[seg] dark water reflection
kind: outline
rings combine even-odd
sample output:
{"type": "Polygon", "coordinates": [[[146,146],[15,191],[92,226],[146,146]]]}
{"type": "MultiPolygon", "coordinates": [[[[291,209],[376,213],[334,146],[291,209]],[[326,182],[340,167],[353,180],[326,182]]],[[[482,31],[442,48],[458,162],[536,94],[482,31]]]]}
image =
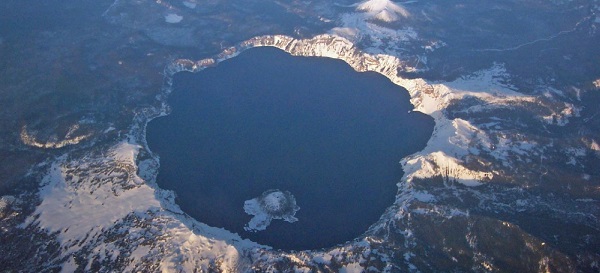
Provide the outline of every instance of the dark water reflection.
{"type": "Polygon", "coordinates": [[[413,112],[407,92],[380,75],[373,73],[357,73],[342,61],[320,58],[293,57],[275,48],[258,48],[249,50],[239,56],[196,74],[180,73],[175,77],[175,90],[168,101],[173,109],[171,115],[154,120],[148,126],[148,142],[151,149],[160,155],[161,166],[158,181],[160,187],[177,191],[177,202],[185,212],[202,222],[238,233],[243,237],[281,249],[312,249],[330,246],[350,240],[362,234],[393,203],[397,188],[396,184],[403,175],[399,162],[401,158],[422,149],[432,133],[433,120],[425,115],[413,112]],[[266,230],[255,233],[245,232],[243,226],[252,218],[243,211],[244,201],[254,198],[270,188],[292,192],[301,208],[295,215],[300,220],[292,224],[275,219],[266,230]]]}

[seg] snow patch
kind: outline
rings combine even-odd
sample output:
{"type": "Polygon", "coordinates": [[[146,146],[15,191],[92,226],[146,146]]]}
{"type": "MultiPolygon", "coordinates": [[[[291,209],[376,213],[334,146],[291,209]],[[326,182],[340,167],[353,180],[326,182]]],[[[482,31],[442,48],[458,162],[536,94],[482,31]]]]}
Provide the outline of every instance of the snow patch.
{"type": "Polygon", "coordinates": [[[413,195],[415,199],[426,203],[435,201],[435,197],[431,194],[425,191],[415,191],[413,195]]]}
{"type": "Polygon", "coordinates": [[[187,1],[183,1],[183,5],[191,9],[192,9],[196,8],[197,4],[196,2],[187,1]]]}
{"type": "Polygon", "coordinates": [[[330,264],[332,259],[332,255],[328,253],[322,253],[320,254],[315,254],[313,257],[313,261],[319,264],[324,264],[328,265],[330,264]]]}
{"type": "Polygon", "coordinates": [[[171,13],[165,16],[165,22],[169,23],[174,24],[181,22],[183,20],[183,16],[178,15],[173,13],[171,13]]]}
{"type": "Polygon", "coordinates": [[[341,273],[359,273],[364,272],[364,270],[362,266],[357,262],[353,262],[355,263],[350,263],[346,265],[341,267],[339,271],[341,273]]]}
{"type": "Polygon", "coordinates": [[[46,142],[41,142],[36,139],[35,134],[30,134],[27,129],[27,126],[25,125],[21,128],[20,137],[21,141],[26,145],[39,148],[52,149],[57,149],[65,147],[71,145],[76,145],[92,136],[92,133],[84,134],[76,136],[73,136],[75,131],[79,130],[79,125],[77,124],[70,127],[69,131],[68,131],[63,140],[59,140],[55,138],[50,140],[46,142]]]}
{"type": "Polygon", "coordinates": [[[446,154],[440,151],[441,152],[434,152],[428,155],[415,157],[407,160],[403,160],[403,164],[405,171],[408,175],[406,175],[407,181],[410,182],[415,178],[421,178],[419,179],[429,178],[440,175],[449,181],[452,181],[460,183],[466,186],[477,186],[481,185],[483,181],[493,178],[493,173],[487,172],[476,171],[465,168],[462,161],[446,154]]]}
{"type": "Polygon", "coordinates": [[[600,152],[600,146],[595,140],[591,140],[590,144],[589,145],[589,149],[590,149],[596,152],[600,152]]]}
{"type": "Polygon", "coordinates": [[[577,107],[570,103],[564,103],[564,108],[559,112],[554,112],[547,116],[543,116],[542,119],[548,124],[554,125],[563,126],[567,125],[569,121],[569,118],[574,117],[579,117],[580,115],[581,109],[577,107]]]}
{"type": "Polygon", "coordinates": [[[74,257],[72,256],[63,264],[60,272],[62,273],[63,271],[64,273],[75,272],[77,269],[77,263],[74,257]]]}

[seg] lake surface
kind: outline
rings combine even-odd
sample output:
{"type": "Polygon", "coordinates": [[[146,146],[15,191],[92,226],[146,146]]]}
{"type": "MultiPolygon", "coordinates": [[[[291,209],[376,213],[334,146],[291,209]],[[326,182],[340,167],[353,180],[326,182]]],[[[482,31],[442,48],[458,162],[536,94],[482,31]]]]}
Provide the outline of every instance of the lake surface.
{"type": "Polygon", "coordinates": [[[176,202],[187,213],[196,219],[209,225],[224,228],[259,243],[286,250],[316,249],[343,243],[359,236],[378,220],[387,207],[393,204],[399,182],[403,174],[399,160],[424,148],[433,130],[433,118],[412,110],[407,91],[395,85],[379,74],[356,72],[342,61],[323,58],[294,57],[276,48],[256,48],[198,73],[179,72],[174,78],[174,91],[168,99],[173,111],[170,115],[153,120],[148,124],[147,138],[150,149],[160,156],[160,168],[157,181],[162,188],[174,190],[177,194],[176,202]],[[295,215],[299,221],[291,223],[275,219],[264,231],[248,232],[243,229],[252,217],[244,212],[244,202],[259,196],[269,189],[289,191],[295,198],[300,209],[295,215]]]}

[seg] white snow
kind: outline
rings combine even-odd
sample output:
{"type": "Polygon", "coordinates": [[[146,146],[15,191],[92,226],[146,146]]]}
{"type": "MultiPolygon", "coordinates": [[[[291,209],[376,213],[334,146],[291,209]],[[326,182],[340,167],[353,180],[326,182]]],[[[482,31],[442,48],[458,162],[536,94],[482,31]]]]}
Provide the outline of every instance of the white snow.
{"type": "Polygon", "coordinates": [[[109,126],[105,131],[104,129],[103,134],[105,134],[112,131],[116,130],[116,128],[112,126],[109,126]]]}
{"type": "Polygon", "coordinates": [[[553,111],[550,115],[546,116],[543,116],[542,119],[548,124],[552,124],[560,126],[564,126],[569,123],[569,118],[573,117],[577,117],[581,115],[580,114],[581,109],[577,107],[570,103],[564,103],[564,108],[559,112],[555,112],[553,111]]]}
{"type": "Polygon", "coordinates": [[[64,139],[59,141],[56,137],[45,142],[41,142],[37,140],[35,136],[29,133],[25,124],[21,129],[20,138],[22,142],[26,145],[39,148],[50,149],[57,149],[62,148],[66,146],[78,144],[92,136],[92,133],[84,134],[76,136],[73,136],[75,131],[80,128],[77,124],[71,127],[69,132],[65,135],[64,139]]]}
{"type": "Polygon", "coordinates": [[[330,264],[332,259],[332,255],[329,253],[321,253],[313,256],[313,261],[320,264],[330,264]]]}
{"type": "Polygon", "coordinates": [[[435,201],[435,196],[425,191],[415,191],[414,194],[415,199],[416,199],[422,202],[430,202],[435,201]]]}
{"type": "Polygon", "coordinates": [[[454,153],[458,155],[477,154],[478,152],[477,147],[474,145],[481,146],[487,150],[491,149],[492,144],[490,142],[489,138],[485,132],[474,126],[469,122],[459,118],[455,118],[452,122],[454,129],[454,136],[449,137],[449,142],[458,148],[454,150],[454,153]]]}
{"type": "Polygon", "coordinates": [[[195,2],[189,1],[183,1],[183,5],[191,9],[194,9],[197,5],[198,4],[194,1],[195,2]]]}
{"type": "Polygon", "coordinates": [[[284,202],[286,198],[284,194],[281,192],[273,192],[264,197],[265,207],[267,209],[275,211],[276,210],[280,210],[282,205],[282,202],[284,202]]]}
{"type": "Polygon", "coordinates": [[[244,229],[248,231],[258,231],[265,230],[270,224],[273,218],[265,211],[264,211],[257,199],[252,199],[245,201],[244,206],[244,211],[248,214],[253,216],[247,225],[244,229]]]}
{"type": "Polygon", "coordinates": [[[595,140],[591,140],[590,144],[589,145],[589,149],[590,149],[596,152],[600,152],[600,146],[595,140]]]}
{"type": "Polygon", "coordinates": [[[436,122],[436,127],[432,136],[424,150],[401,161],[405,174],[405,178],[407,182],[411,182],[415,178],[429,178],[435,176],[446,176],[446,178],[463,184],[469,186],[478,186],[484,181],[493,178],[494,174],[490,172],[475,171],[464,167],[464,162],[458,158],[477,151],[476,145],[486,147],[490,146],[488,138],[483,132],[472,125],[467,121],[460,119],[456,119],[452,121],[447,120],[440,113],[436,111],[434,117],[437,117],[436,122]]]}
{"type": "Polygon", "coordinates": [[[584,180],[590,180],[591,179],[591,175],[587,174],[583,174],[582,177],[584,180]]]}
{"type": "Polygon", "coordinates": [[[600,89],[600,78],[598,79],[594,81],[593,80],[593,84],[596,88],[600,89]]]}
{"type": "MultiPolygon", "coordinates": [[[[28,222],[34,221],[38,226],[51,232],[61,231],[58,237],[63,245],[78,239],[84,238],[89,233],[100,232],[101,228],[112,225],[116,221],[123,218],[132,212],[144,212],[148,210],[154,210],[160,207],[160,202],[156,199],[154,190],[145,184],[122,192],[117,197],[114,193],[114,189],[110,183],[103,184],[96,187],[85,182],[90,182],[96,178],[92,176],[78,178],[81,180],[66,181],[67,171],[71,169],[64,166],[66,162],[62,160],[56,162],[52,165],[48,174],[42,181],[43,186],[40,191],[40,196],[43,200],[34,213],[38,218],[30,218],[28,222]]],[[[133,165],[139,146],[123,143],[115,149],[115,160],[128,163],[133,165]]]]}
{"type": "Polygon", "coordinates": [[[165,15],[165,22],[173,24],[181,22],[183,20],[183,16],[178,15],[173,13],[168,13],[170,14],[165,15]]]}
{"type": "Polygon", "coordinates": [[[449,179],[467,186],[478,186],[482,184],[482,181],[493,178],[493,173],[476,171],[467,169],[462,165],[462,161],[446,154],[444,152],[438,151],[429,154],[425,156],[418,156],[407,160],[403,160],[403,164],[406,174],[407,172],[406,178],[409,182],[416,178],[429,178],[438,175],[445,176],[449,179]]]}
{"type": "Polygon", "coordinates": [[[357,11],[366,12],[371,18],[382,21],[387,22],[393,22],[398,20],[401,18],[405,18],[410,16],[410,14],[405,8],[398,4],[392,1],[388,0],[367,0],[362,2],[358,5],[356,9],[357,11]]]}
{"type": "Polygon", "coordinates": [[[348,27],[336,27],[332,29],[331,29],[329,33],[346,39],[353,42],[356,42],[360,40],[360,34],[358,30],[359,29],[348,27]]]}
{"type": "Polygon", "coordinates": [[[60,272],[68,273],[71,272],[75,272],[77,268],[77,264],[74,257],[72,256],[63,264],[60,272]]]}
{"type": "Polygon", "coordinates": [[[350,263],[346,265],[341,267],[339,271],[341,273],[360,273],[364,272],[364,271],[363,267],[357,262],[353,262],[355,263],[350,263]]]}
{"type": "Polygon", "coordinates": [[[114,159],[118,161],[121,161],[131,163],[135,163],[135,160],[141,147],[140,145],[128,143],[126,142],[122,142],[117,145],[111,149],[111,155],[112,153],[114,159]]]}

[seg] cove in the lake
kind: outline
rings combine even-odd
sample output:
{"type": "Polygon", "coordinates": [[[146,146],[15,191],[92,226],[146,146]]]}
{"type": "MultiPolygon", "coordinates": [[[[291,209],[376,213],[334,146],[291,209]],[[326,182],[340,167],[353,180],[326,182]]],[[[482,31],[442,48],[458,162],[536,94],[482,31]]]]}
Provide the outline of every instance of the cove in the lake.
{"type": "Polygon", "coordinates": [[[238,56],[195,74],[187,72],[175,74],[173,92],[168,101],[172,108],[172,114],[151,121],[146,129],[149,148],[160,156],[160,166],[157,182],[161,188],[173,190],[177,193],[176,201],[183,211],[201,222],[235,232],[245,238],[283,250],[317,249],[343,243],[359,236],[378,220],[387,207],[393,204],[403,172],[399,163],[402,158],[423,149],[432,133],[434,123],[431,117],[411,111],[408,92],[377,73],[358,73],[342,61],[323,58],[294,57],[275,48],[254,48],[246,51],[238,56]],[[244,211],[244,203],[272,189],[292,193],[299,208],[293,216],[297,221],[285,221],[274,218],[266,229],[252,232],[244,230],[253,216],[244,211]]]}

